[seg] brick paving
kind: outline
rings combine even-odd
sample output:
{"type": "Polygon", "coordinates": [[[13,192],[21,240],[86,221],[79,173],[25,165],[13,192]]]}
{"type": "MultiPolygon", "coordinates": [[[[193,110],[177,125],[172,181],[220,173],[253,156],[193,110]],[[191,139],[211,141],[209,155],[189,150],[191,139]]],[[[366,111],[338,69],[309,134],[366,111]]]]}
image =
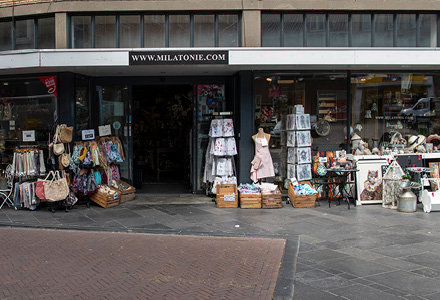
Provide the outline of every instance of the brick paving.
{"type": "Polygon", "coordinates": [[[0,227],[0,300],[21,299],[253,299],[272,299],[274,293],[286,243],[286,239],[274,238],[224,237],[112,232],[14,228],[0,227]]]}

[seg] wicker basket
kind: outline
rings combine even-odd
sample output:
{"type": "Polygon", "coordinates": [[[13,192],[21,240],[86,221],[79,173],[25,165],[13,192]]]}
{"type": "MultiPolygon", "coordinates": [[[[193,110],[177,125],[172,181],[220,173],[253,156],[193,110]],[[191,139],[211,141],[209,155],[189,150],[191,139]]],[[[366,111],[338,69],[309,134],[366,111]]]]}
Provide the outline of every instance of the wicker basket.
{"type": "Polygon", "coordinates": [[[135,197],[135,193],[136,189],[132,186],[125,182],[120,180],[116,180],[117,185],[126,187],[127,188],[123,190],[119,189],[116,189],[121,196],[120,203],[122,203],[133,200],[135,197]]]}
{"type": "MultiPolygon", "coordinates": [[[[291,203],[293,207],[298,208],[306,208],[315,207],[316,199],[317,199],[317,195],[299,195],[295,194],[292,184],[289,181],[288,195],[291,203]]],[[[300,182],[300,184],[307,184],[311,186],[312,187],[311,183],[307,181],[303,182],[300,182]]]]}
{"type": "Polygon", "coordinates": [[[262,198],[261,194],[244,194],[240,193],[240,208],[261,208],[262,206],[262,198]]]}
{"type": "Polygon", "coordinates": [[[277,189],[277,193],[275,194],[262,194],[262,208],[282,208],[282,194],[278,186],[277,189]]]}
{"type": "Polygon", "coordinates": [[[218,208],[238,208],[238,193],[236,184],[219,184],[216,188],[217,193],[216,198],[216,203],[218,208]]]}
{"type": "Polygon", "coordinates": [[[111,194],[107,194],[100,191],[99,190],[94,194],[90,196],[90,200],[91,200],[97,204],[104,208],[108,208],[113,207],[119,205],[121,196],[120,195],[116,189],[110,188],[112,189],[117,193],[111,194]]]}

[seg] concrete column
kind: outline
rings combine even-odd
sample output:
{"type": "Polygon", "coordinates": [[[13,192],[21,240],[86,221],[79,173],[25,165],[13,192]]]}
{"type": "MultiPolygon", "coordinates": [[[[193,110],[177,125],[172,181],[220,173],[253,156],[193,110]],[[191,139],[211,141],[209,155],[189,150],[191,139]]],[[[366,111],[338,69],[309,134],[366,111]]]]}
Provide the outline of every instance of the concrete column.
{"type": "Polygon", "coordinates": [[[66,49],[68,48],[68,44],[67,23],[67,14],[65,13],[55,13],[55,48],[58,49],[66,49]]]}
{"type": "Polygon", "coordinates": [[[243,10],[242,21],[242,47],[261,47],[261,10],[243,10]]]}

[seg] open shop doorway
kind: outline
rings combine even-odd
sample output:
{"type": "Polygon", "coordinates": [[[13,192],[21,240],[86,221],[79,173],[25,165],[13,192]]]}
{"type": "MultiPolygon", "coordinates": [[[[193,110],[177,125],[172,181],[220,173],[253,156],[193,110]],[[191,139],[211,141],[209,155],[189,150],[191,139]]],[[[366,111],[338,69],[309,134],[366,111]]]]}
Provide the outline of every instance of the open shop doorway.
{"type": "Polygon", "coordinates": [[[153,195],[184,194],[192,192],[190,181],[191,156],[190,155],[191,135],[193,123],[193,85],[140,85],[133,87],[132,93],[133,97],[133,146],[134,184],[138,186],[137,193],[153,195]]]}

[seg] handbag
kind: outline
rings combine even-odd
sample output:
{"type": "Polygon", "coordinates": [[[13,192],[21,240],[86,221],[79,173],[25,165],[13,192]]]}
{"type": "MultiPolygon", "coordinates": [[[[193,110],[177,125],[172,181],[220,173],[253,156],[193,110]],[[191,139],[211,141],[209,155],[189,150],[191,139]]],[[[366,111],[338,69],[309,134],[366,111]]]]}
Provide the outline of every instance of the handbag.
{"type": "Polygon", "coordinates": [[[52,175],[52,178],[49,182],[49,180],[44,183],[44,191],[46,200],[51,201],[56,201],[65,200],[66,198],[69,194],[69,188],[67,182],[66,177],[61,178],[59,172],[60,171],[55,171],[48,175],[52,175]]]}
{"type": "Polygon", "coordinates": [[[61,163],[63,167],[68,167],[70,164],[71,157],[70,150],[70,145],[68,145],[68,152],[63,153],[60,157],[61,157],[61,163]]]}
{"type": "Polygon", "coordinates": [[[65,152],[64,145],[62,142],[59,142],[60,138],[60,128],[57,126],[53,142],[53,153],[56,155],[60,155],[65,152]]]}
{"type": "Polygon", "coordinates": [[[72,140],[73,130],[73,126],[67,126],[66,124],[57,125],[59,126],[60,135],[59,133],[59,141],[62,143],[70,143],[72,140]]]}
{"type": "Polygon", "coordinates": [[[50,171],[48,175],[47,175],[45,179],[37,179],[36,186],[36,192],[35,192],[37,197],[41,200],[45,200],[46,198],[44,190],[44,184],[47,182],[49,182],[48,178],[52,175],[53,177],[53,171],[50,171]]]}

